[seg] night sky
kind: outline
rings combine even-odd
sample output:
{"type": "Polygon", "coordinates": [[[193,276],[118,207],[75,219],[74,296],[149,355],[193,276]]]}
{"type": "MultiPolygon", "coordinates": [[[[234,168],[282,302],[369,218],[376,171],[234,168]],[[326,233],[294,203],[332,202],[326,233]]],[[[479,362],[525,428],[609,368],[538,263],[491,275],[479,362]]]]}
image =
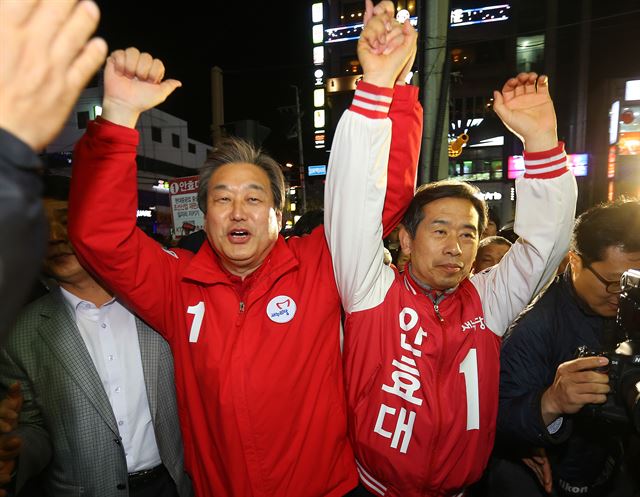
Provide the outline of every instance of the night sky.
{"type": "Polygon", "coordinates": [[[264,144],[282,161],[295,159],[296,141],[284,138],[290,124],[277,112],[277,107],[293,105],[295,101],[294,90],[289,86],[297,83],[304,98],[312,67],[309,22],[310,8],[307,2],[300,0],[280,0],[276,2],[211,2],[213,13],[206,14],[201,2],[183,1],[162,2],[97,0],[102,12],[98,34],[106,39],[110,50],[135,46],[163,60],[167,77],[179,79],[184,84],[158,108],[188,121],[190,138],[210,143],[209,127],[211,119],[210,68],[216,64],[224,70],[225,122],[246,119],[256,119],[273,130],[264,144]]]}

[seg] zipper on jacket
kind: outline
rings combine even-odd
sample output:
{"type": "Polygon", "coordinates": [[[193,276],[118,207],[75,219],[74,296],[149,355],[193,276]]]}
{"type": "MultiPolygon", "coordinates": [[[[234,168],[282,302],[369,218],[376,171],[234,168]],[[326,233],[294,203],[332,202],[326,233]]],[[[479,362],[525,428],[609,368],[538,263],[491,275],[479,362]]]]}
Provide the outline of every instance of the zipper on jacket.
{"type": "MultiPolygon", "coordinates": [[[[440,444],[442,428],[441,424],[442,420],[442,405],[441,384],[440,379],[442,375],[444,357],[446,357],[447,345],[447,336],[446,329],[444,325],[444,320],[440,313],[438,304],[434,303],[434,310],[440,322],[443,340],[442,343],[442,350],[437,365],[437,373],[435,385],[436,395],[436,432],[433,438],[433,447],[437,448],[440,444]]],[[[429,463],[429,467],[433,467],[437,450],[432,450],[429,463]]],[[[432,478],[434,471],[430,471],[428,479],[432,478]]]]}
{"type": "Polygon", "coordinates": [[[434,309],[437,316],[441,323],[444,323],[445,321],[443,317],[441,315],[439,311],[439,306],[438,304],[434,304],[434,309]]]}
{"type": "Polygon", "coordinates": [[[245,304],[242,300],[239,304],[239,312],[242,313],[244,312],[245,308],[245,304]]]}

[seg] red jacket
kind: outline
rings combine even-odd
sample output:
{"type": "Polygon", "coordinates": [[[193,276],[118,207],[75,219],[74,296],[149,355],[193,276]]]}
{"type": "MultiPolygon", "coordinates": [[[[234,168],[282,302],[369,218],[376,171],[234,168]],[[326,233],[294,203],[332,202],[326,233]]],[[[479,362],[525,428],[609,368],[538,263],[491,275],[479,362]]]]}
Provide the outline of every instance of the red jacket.
{"type": "Polygon", "coordinates": [[[568,248],[575,210],[576,181],[567,169],[563,145],[546,152],[525,155],[526,176],[516,182],[518,200],[515,229],[521,237],[496,267],[465,280],[433,301],[411,276],[411,265],[402,276],[383,264],[380,252],[384,195],[387,186],[386,159],[391,133],[384,106],[389,90],[361,84],[357,89],[352,108],[342,117],[334,138],[328,176],[325,228],[334,263],[336,279],[346,314],[344,356],[349,416],[349,430],[362,483],[375,495],[390,497],[438,497],[458,494],[481,476],[493,447],[497,411],[500,338],[509,324],[553,274],[568,248]],[[365,134],[369,138],[364,148],[358,148],[365,134]],[[357,179],[358,188],[347,188],[357,179]]]}
{"type": "MultiPolygon", "coordinates": [[[[177,393],[185,452],[185,465],[199,497],[247,496],[264,497],[342,496],[357,485],[357,474],[346,432],[347,425],[340,353],[340,304],[328,250],[321,228],[304,238],[280,239],[262,266],[244,282],[247,288],[241,300],[232,277],[220,267],[217,256],[207,242],[195,256],[185,250],[166,251],[135,227],[137,204],[135,160],[138,132],[103,121],[91,123],[76,149],[70,203],[70,238],[80,257],[119,295],[170,342],[175,361],[177,393]]],[[[409,99],[400,99],[396,124],[404,129],[391,156],[402,162],[396,168],[417,168],[421,108],[409,99]]],[[[410,176],[398,175],[397,187],[390,188],[389,226],[403,214],[397,210],[413,195],[414,180],[410,176]]],[[[415,89],[400,90],[415,97],[415,89]]]]}

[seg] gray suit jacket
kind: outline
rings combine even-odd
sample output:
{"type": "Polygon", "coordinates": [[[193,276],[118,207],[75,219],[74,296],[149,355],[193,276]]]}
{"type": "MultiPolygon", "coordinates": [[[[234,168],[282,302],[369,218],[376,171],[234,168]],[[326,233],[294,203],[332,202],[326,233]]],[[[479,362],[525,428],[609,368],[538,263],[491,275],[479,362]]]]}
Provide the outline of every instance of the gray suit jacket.
{"type": "MultiPolygon", "coordinates": [[[[0,355],[0,382],[7,386],[17,380],[22,383],[24,402],[18,430],[23,439],[16,484],[18,492],[27,480],[43,472],[43,484],[48,496],[55,497],[127,497],[129,491],[121,488],[127,484],[127,465],[115,418],[102,383],[68,306],[57,289],[29,305],[21,314],[0,355]]],[[[136,317],[144,376],[151,414],[161,459],[177,485],[180,497],[192,495],[191,482],[183,470],[183,451],[176,403],[172,355],[168,344],[159,335],[136,317]]]]}

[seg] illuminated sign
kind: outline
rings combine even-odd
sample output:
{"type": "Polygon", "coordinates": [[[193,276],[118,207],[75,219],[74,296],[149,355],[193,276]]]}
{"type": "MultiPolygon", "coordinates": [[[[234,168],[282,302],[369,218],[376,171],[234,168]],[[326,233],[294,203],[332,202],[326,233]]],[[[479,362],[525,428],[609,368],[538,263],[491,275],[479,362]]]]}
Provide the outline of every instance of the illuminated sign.
{"type": "Polygon", "coordinates": [[[504,136],[497,136],[495,137],[489,138],[481,140],[480,142],[472,145],[469,145],[470,149],[472,147],[480,147],[499,146],[503,146],[504,144],[504,136]]]}
{"type": "Polygon", "coordinates": [[[609,181],[608,186],[608,198],[607,196],[608,201],[613,201],[614,195],[614,183],[613,181],[609,181]]]}
{"type": "MultiPolygon", "coordinates": [[[[450,26],[455,27],[486,23],[505,21],[509,19],[510,5],[506,4],[493,5],[472,9],[455,9],[450,12],[450,26]]],[[[334,43],[357,40],[362,32],[363,27],[363,23],[350,24],[352,25],[333,27],[325,30],[325,43],[334,43]]],[[[416,27],[418,23],[418,17],[411,17],[410,22],[412,26],[416,27]]]]}
{"type": "Polygon", "coordinates": [[[323,21],[323,4],[321,3],[316,3],[312,5],[312,22],[314,23],[318,23],[323,21]]]}
{"type": "Polygon", "coordinates": [[[321,176],[326,175],[326,165],[311,165],[313,166],[308,166],[308,175],[311,176],[321,176]]]}
{"type": "Polygon", "coordinates": [[[319,44],[323,42],[323,35],[324,31],[323,26],[322,24],[317,24],[312,27],[312,39],[314,44],[319,44]]]}
{"type": "Polygon", "coordinates": [[[610,179],[615,177],[616,155],[616,146],[612,145],[609,149],[608,157],[607,176],[610,179]]]}
{"type": "MultiPolygon", "coordinates": [[[[325,115],[325,77],[323,67],[316,67],[313,74],[314,78],[313,102],[314,102],[314,146],[317,150],[325,148],[325,115]]],[[[311,11],[311,15],[313,23],[312,32],[313,48],[313,61],[315,66],[323,66],[325,61],[325,56],[323,43],[325,32],[323,22],[324,14],[324,10],[323,2],[317,2],[312,4],[311,11]]]]}
{"type": "MultiPolygon", "coordinates": [[[[588,161],[589,157],[588,154],[567,154],[567,160],[568,166],[576,177],[587,176],[588,172],[588,161]]],[[[508,179],[515,179],[521,177],[524,173],[525,169],[523,156],[509,156],[508,161],[508,179]]]]}
{"type": "Polygon", "coordinates": [[[313,48],[313,60],[315,65],[319,65],[324,64],[324,47],[322,46],[318,46],[313,48]]]}
{"type": "Polygon", "coordinates": [[[474,195],[474,196],[481,199],[485,201],[496,200],[501,200],[502,198],[502,193],[500,192],[479,192],[475,194],[474,195]]]}
{"type": "Polygon", "coordinates": [[[621,102],[617,101],[612,104],[609,115],[610,119],[609,134],[609,144],[612,145],[616,143],[618,139],[619,110],[620,104],[621,102]]]}
{"type": "Polygon", "coordinates": [[[137,217],[144,217],[151,218],[152,216],[152,211],[150,210],[137,210],[137,217]]]}
{"type": "Polygon", "coordinates": [[[314,128],[318,129],[319,128],[324,128],[325,126],[325,111],[323,110],[315,110],[314,113],[314,128]]]}
{"type": "Polygon", "coordinates": [[[451,140],[455,139],[458,135],[463,134],[467,134],[469,131],[469,129],[480,125],[485,120],[482,118],[475,118],[471,119],[461,120],[459,119],[450,123],[451,128],[451,132],[449,134],[449,139],[451,140]]]}
{"type": "Polygon", "coordinates": [[[620,113],[619,120],[618,155],[640,155],[640,104],[633,106],[625,106],[620,113]]]}
{"type": "MultiPolygon", "coordinates": [[[[357,40],[359,37],[363,29],[363,23],[352,24],[352,25],[329,28],[325,30],[326,38],[326,43],[334,43],[357,40]]],[[[416,16],[409,19],[412,26],[417,26],[418,19],[416,16]]]]}
{"type": "Polygon", "coordinates": [[[640,131],[635,132],[621,132],[620,137],[618,143],[618,155],[640,155],[640,131]]]}
{"type": "Polygon", "coordinates": [[[489,6],[470,9],[456,9],[450,12],[450,26],[455,27],[494,22],[507,21],[509,18],[510,5],[506,4],[489,6]]]}
{"type": "Polygon", "coordinates": [[[356,89],[358,82],[362,79],[362,75],[354,75],[352,76],[346,76],[342,77],[330,78],[327,81],[327,92],[330,93],[345,91],[353,91],[356,89]]]}
{"type": "Polygon", "coordinates": [[[314,100],[314,107],[324,107],[325,103],[325,96],[324,89],[315,89],[313,94],[314,100]]]}
{"type": "Polygon", "coordinates": [[[165,192],[169,192],[170,187],[168,182],[164,180],[158,180],[157,184],[152,186],[153,189],[159,191],[165,192]]]}
{"type": "Polygon", "coordinates": [[[630,80],[625,83],[625,100],[640,100],[640,80],[630,80]]]}

